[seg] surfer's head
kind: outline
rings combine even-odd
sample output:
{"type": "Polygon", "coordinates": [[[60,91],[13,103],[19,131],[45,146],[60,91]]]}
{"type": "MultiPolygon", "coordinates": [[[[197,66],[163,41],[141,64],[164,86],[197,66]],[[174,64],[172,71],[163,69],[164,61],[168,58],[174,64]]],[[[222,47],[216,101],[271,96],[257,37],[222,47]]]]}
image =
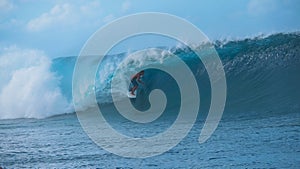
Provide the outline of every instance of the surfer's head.
{"type": "Polygon", "coordinates": [[[143,70],[139,72],[140,75],[144,75],[144,70],[143,70]]]}

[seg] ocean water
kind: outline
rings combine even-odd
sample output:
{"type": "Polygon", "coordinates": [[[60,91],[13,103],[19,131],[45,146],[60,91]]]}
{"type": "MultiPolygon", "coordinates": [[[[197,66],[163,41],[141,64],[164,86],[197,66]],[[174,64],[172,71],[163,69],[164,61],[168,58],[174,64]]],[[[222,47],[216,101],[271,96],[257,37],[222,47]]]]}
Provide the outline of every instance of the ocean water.
{"type": "MultiPolygon", "coordinates": [[[[120,157],[110,153],[102,149],[92,142],[84,132],[74,114],[58,116],[40,120],[34,119],[0,120],[1,130],[1,166],[8,168],[99,168],[206,168],[298,168],[300,163],[299,156],[299,136],[300,128],[299,123],[300,117],[299,112],[273,116],[269,116],[257,114],[248,114],[246,117],[240,116],[233,118],[225,114],[216,131],[208,141],[202,144],[198,144],[197,140],[200,132],[199,126],[202,120],[199,120],[184,140],[178,145],[172,149],[161,155],[144,159],[136,159],[120,157]]],[[[127,125],[128,128],[132,127],[127,125]]]]}
{"type": "MultiPolygon", "coordinates": [[[[300,168],[300,92],[299,88],[300,84],[300,33],[287,33],[226,42],[218,41],[214,43],[216,49],[223,63],[226,75],[227,87],[227,99],[224,113],[217,129],[205,143],[199,144],[198,138],[210,105],[210,84],[208,75],[202,63],[189,48],[184,47],[170,48],[169,51],[181,57],[194,74],[201,94],[201,104],[196,122],[186,137],[176,146],[170,150],[160,155],[143,159],[126,158],[118,156],[106,151],[94,143],[83,130],[72,108],[72,74],[77,57],[65,57],[57,58],[51,61],[41,54],[30,51],[4,54],[0,56],[1,63],[5,63],[0,70],[2,79],[0,85],[0,166],[6,168],[300,168]],[[15,60],[22,60],[14,66],[15,60]],[[35,74],[33,79],[28,75],[35,74]],[[12,92],[19,87],[18,92],[12,92]],[[32,86],[36,89],[31,91],[32,86]]],[[[149,124],[137,124],[127,120],[120,115],[114,107],[110,93],[110,84],[118,63],[125,59],[130,70],[139,65],[149,65],[163,62],[172,67],[177,64],[169,61],[169,57],[161,53],[154,54],[150,57],[128,58],[127,53],[107,56],[99,66],[95,86],[87,87],[86,96],[95,89],[97,98],[98,106],[103,108],[104,116],[114,129],[129,136],[140,137],[152,136],[165,130],[173,123],[178,114],[180,93],[174,79],[169,75],[161,71],[152,69],[146,70],[143,79],[148,87],[139,89],[137,100],[131,102],[138,110],[145,110],[149,108],[148,94],[154,89],[161,89],[165,92],[168,102],[163,115],[155,121],[149,124]]],[[[120,90],[127,85],[120,84],[120,90]]],[[[117,77],[121,82],[123,77],[117,77]]]]}

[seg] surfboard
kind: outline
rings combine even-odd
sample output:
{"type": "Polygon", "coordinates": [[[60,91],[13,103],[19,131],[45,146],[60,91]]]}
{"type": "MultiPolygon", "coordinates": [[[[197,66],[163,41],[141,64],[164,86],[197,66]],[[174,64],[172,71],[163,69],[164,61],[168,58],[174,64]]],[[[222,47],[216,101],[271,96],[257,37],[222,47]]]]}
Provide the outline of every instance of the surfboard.
{"type": "Polygon", "coordinates": [[[128,99],[129,98],[136,98],[136,96],[137,90],[135,90],[134,94],[136,95],[132,95],[130,91],[127,92],[128,99]]]}

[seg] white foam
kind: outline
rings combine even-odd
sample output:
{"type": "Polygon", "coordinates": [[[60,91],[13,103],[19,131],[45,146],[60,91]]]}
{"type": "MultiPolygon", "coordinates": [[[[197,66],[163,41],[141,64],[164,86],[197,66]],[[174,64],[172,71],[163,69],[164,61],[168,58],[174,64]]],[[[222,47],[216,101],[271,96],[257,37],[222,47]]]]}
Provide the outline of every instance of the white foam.
{"type": "Polygon", "coordinates": [[[0,54],[0,119],[27,118],[43,118],[71,111],[70,106],[67,100],[63,95],[59,87],[60,78],[50,71],[51,61],[42,51],[25,49],[20,49],[15,47],[11,47],[3,50],[0,54]]]}

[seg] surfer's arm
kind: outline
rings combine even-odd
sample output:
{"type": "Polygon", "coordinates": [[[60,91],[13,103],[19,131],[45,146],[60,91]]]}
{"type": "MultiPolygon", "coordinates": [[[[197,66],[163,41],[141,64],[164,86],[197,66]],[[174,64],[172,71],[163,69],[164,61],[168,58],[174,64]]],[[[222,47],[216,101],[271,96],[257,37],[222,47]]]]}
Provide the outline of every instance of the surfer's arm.
{"type": "Polygon", "coordinates": [[[142,82],[141,80],[141,76],[138,76],[137,80],[139,83],[144,84],[143,80],[142,82]]]}

